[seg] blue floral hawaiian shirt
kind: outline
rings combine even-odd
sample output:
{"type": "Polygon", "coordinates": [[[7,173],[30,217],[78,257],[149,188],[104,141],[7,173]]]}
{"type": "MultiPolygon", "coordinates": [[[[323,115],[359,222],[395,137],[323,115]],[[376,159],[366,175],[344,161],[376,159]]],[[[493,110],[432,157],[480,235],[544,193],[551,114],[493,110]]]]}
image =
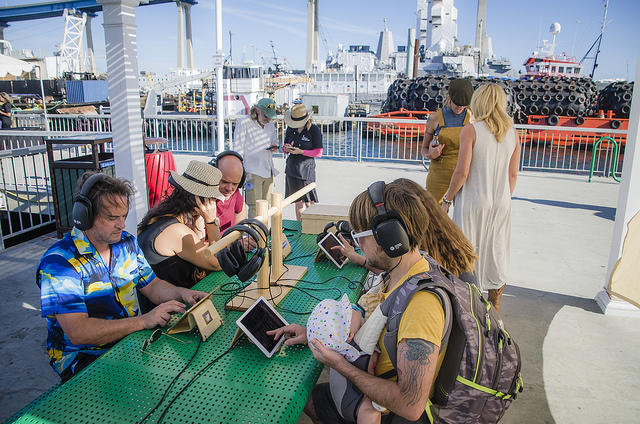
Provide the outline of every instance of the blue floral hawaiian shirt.
{"type": "Polygon", "coordinates": [[[46,318],[48,326],[47,349],[51,365],[57,373],[61,373],[74,363],[79,352],[98,356],[104,353],[112,344],[104,345],[76,345],[71,342],[56,319],[54,315],[72,313],[87,313],[90,318],[116,319],[134,316],[140,312],[135,287],[142,288],[155,279],[155,274],[147,262],[134,236],[123,231],[120,241],[111,245],[111,259],[109,267],[83,233],[75,227],[43,255],[38,268],[36,279],[41,291],[41,315],[46,318]]]}

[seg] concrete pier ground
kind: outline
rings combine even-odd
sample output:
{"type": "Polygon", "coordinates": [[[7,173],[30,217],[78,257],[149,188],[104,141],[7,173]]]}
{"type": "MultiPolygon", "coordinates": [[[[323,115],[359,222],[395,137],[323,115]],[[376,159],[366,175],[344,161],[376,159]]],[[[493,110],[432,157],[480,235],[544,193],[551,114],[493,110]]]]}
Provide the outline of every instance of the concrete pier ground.
{"type": "MultiPolygon", "coordinates": [[[[604,285],[619,186],[613,180],[600,178],[589,184],[584,176],[523,171],[519,177],[513,202],[510,283],[505,290],[501,311],[506,328],[518,343],[522,354],[525,390],[511,406],[501,422],[510,423],[636,423],[640,414],[640,323],[638,319],[604,316],[593,299],[604,285]]],[[[0,334],[0,357],[6,362],[0,374],[0,420],[6,419],[59,381],[50,367],[44,350],[46,335],[45,319],[40,318],[39,291],[33,280],[39,256],[55,241],[52,234],[0,252],[0,321],[5,329],[0,334]]],[[[402,176],[423,184],[426,174],[422,166],[318,160],[318,195],[321,203],[348,205],[356,194],[378,179],[389,181],[402,176]]],[[[191,155],[176,155],[177,170],[183,171],[190,159],[209,159],[191,155]]],[[[276,177],[276,189],[284,192],[284,174],[276,177]]],[[[293,206],[285,210],[285,218],[294,218],[293,206]]],[[[277,169],[284,169],[283,159],[277,159],[277,169]]],[[[299,423],[311,422],[302,416],[299,423]]]]}

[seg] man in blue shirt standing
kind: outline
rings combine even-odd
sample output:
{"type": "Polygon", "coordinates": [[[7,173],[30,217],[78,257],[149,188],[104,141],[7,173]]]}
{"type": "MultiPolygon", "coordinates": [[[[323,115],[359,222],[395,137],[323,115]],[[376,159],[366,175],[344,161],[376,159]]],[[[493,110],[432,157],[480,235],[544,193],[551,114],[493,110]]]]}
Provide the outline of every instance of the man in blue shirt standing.
{"type": "Polygon", "coordinates": [[[74,199],[74,228],[44,254],[37,270],[36,280],[41,289],[41,315],[46,318],[48,327],[47,350],[51,365],[64,382],[95,360],[123,337],[136,331],[165,325],[173,313],[185,313],[185,303],[192,305],[208,294],[178,287],[156,277],[143,255],[134,236],[124,230],[133,188],[128,181],[98,173],[85,173],[79,181],[80,192],[74,199]],[[158,306],[146,314],[140,315],[136,292],[136,287],[158,306]]]}

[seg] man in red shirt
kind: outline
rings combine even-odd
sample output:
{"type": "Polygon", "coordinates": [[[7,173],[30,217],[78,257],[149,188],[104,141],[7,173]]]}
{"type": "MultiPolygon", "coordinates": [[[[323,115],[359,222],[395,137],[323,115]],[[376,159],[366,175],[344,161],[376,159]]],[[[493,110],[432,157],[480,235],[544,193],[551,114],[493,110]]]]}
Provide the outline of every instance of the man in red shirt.
{"type": "Polygon", "coordinates": [[[217,200],[217,216],[219,220],[220,231],[223,232],[231,226],[242,220],[247,218],[247,208],[242,195],[238,189],[241,188],[245,178],[245,172],[243,166],[242,156],[236,152],[232,151],[226,151],[218,155],[216,159],[216,167],[221,171],[222,175],[219,188],[221,193],[225,196],[224,201],[217,200]]]}

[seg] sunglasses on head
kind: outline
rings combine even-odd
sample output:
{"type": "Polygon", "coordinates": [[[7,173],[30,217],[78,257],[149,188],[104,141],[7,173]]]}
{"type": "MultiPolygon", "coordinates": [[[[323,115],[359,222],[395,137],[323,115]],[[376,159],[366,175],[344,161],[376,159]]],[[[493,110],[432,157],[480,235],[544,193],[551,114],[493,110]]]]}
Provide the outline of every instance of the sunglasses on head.
{"type": "Polygon", "coordinates": [[[161,359],[167,360],[171,360],[171,359],[146,351],[150,344],[156,341],[163,335],[178,341],[185,344],[192,343],[189,341],[185,341],[170,335],[162,332],[162,329],[155,329],[151,334],[149,338],[144,340],[142,345],[141,352],[161,359]]]}

